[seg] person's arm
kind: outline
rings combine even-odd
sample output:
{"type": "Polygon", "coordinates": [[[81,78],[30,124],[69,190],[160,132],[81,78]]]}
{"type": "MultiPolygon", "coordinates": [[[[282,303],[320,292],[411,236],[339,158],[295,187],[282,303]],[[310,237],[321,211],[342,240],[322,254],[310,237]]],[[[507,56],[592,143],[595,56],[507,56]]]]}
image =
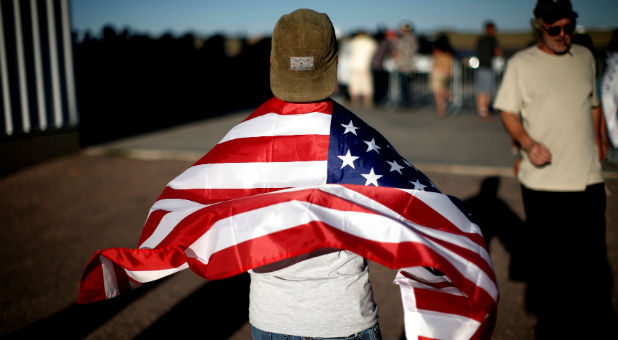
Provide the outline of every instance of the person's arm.
{"type": "Polygon", "coordinates": [[[502,111],[501,116],[503,124],[507,132],[521,147],[528,155],[528,157],[533,164],[540,167],[551,162],[551,152],[546,146],[533,140],[526,132],[517,114],[502,111]]]}
{"type": "Polygon", "coordinates": [[[595,141],[597,146],[599,157],[599,161],[603,162],[609,149],[609,143],[607,135],[605,120],[603,112],[601,106],[593,107],[593,119],[594,125],[595,141]]]}

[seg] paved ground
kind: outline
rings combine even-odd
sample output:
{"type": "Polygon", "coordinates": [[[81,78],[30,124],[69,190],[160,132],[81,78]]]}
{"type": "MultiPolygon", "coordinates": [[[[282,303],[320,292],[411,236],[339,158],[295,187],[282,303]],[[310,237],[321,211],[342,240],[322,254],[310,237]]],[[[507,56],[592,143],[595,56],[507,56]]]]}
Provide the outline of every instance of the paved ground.
{"type": "MultiPolygon", "coordinates": [[[[134,247],[149,208],[167,183],[215,144],[229,128],[246,116],[246,111],[87,149],[79,153],[36,165],[0,179],[0,215],[4,224],[0,231],[0,302],[0,335],[96,339],[109,338],[120,339],[161,337],[250,338],[247,321],[247,277],[243,276],[221,281],[206,282],[187,271],[138,289],[134,294],[93,305],[74,305],[79,279],[86,263],[95,250],[110,247],[134,247]]],[[[486,206],[499,207],[503,210],[490,209],[503,224],[494,226],[496,235],[504,225],[521,222],[523,211],[518,183],[512,175],[511,166],[515,157],[510,152],[510,143],[498,119],[481,123],[469,109],[444,119],[437,118],[430,107],[420,107],[411,111],[355,110],[368,122],[384,134],[399,151],[432,179],[442,191],[469,202],[478,195],[482,183],[489,177],[496,177],[500,184],[495,199],[483,202],[486,206]]],[[[525,282],[514,280],[509,275],[511,256],[504,246],[507,240],[495,236],[489,244],[501,291],[498,318],[493,339],[533,339],[535,318],[525,310],[525,282]]],[[[381,328],[385,339],[402,339],[403,326],[401,304],[397,285],[391,284],[395,272],[371,262],[371,278],[379,308],[381,328]]],[[[607,227],[608,255],[615,279],[618,265],[618,190],[616,170],[605,173],[608,192],[607,227]]],[[[618,301],[614,282],[612,301],[616,313],[618,301]]]]}

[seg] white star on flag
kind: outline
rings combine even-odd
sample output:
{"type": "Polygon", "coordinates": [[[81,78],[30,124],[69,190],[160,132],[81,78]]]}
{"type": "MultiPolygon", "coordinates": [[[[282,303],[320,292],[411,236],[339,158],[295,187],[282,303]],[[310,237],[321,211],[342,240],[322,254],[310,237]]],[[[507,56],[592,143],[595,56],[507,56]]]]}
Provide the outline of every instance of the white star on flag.
{"type": "Polygon", "coordinates": [[[352,120],[351,119],[348,125],[342,124],[340,125],[344,127],[345,127],[345,131],[342,133],[345,134],[351,132],[355,135],[357,135],[356,130],[357,129],[359,129],[359,127],[355,127],[353,124],[352,120]]]}
{"type": "Polygon", "coordinates": [[[356,168],[355,167],[353,162],[360,157],[356,156],[352,156],[349,149],[348,150],[345,156],[336,156],[339,158],[343,161],[341,168],[343,168],[347,165],[351,166],[352,168],[356,168]]]}
{"type": "Polygon", "coordinates": [[[384,176],[382,175],[378,175],[374,173],[374,169],[372,167],[369,174],[361,174],[366,180],[365,186],[372,184],[376,186],[378,186],[377,180],[382,177],[384,176]]]}
{"type": "Polygon", "coordinates": [[[414,190],[419,190],[424,191],[424,190],[426,186],[420,183],[417,178],[417,180],[415,181],[410,181],[414,186],[414,190]]]}
{"type": "Polygon", "coordinates": [[[391,166],[390,171],[391,172],[396,171],[400,174],[402,174],[401,169],[404,169],[404,167],[399,165],[396,161],[397,160],[391,161],[393,162],[385,161],[391,166]]]}
{"type": "Polygon", "coordinates": [[[364,141],[368,146],[368,148],[366,152],[368,152],[372,150],[376,151],[379,155],[379,149],[381,149],[382,148],[375,144],[375,140],[373,137],[371,141],[364,141]]]}

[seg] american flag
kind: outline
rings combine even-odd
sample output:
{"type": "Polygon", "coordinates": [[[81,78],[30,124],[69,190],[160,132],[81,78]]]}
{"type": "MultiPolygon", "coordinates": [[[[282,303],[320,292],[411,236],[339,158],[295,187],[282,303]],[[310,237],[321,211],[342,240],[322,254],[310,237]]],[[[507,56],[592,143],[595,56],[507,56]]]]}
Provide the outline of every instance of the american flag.
{"type": "Polygon", "coordinates": [[[205,279],[213,280],[233,276],[257,267],[326,247],[350,250],[366,258],[398,271],[395,281],[401,289],[407,338],[454,339],[487,338],[491,335],[498,297],[498,288],[491,261],[479,229],[457,199],[444,194],[422,173],[397,153],[383,136],[337,102],[330,100],[313,103],[288,103],[273,97],[228,132],[214,148],[192,166],[169,183],[150,210],[136,249],[114,248],[97,251],[86,267],[80,285],[78,303],[87,303],[111,298],[121,293],[188,268],[205,279]]]}

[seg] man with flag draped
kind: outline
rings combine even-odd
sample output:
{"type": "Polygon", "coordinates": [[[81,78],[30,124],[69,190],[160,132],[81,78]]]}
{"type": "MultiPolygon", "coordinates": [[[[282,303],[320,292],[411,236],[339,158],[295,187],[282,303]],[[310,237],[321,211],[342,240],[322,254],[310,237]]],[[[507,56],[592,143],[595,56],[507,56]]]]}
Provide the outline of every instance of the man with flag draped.
{"type": "Polygon", "coordinates": [[[395,280],[401,289],[407,339],[489,339],[495,318],[498,290],[492,264],[479,229],[456,198],[442,194],[428,178],[397,153],[384,137],[330,97],[336,89],[337,44],[332,24],[327,15],[302,8],[280,17],[273,32],[271,55],[271,88],[275,96],[230,130],[212,150],[168,184],[150,211],[136,249],[113,248],[97,251],[87,266],[81,281],[78,303],[87,303],[107,299],[139,286],[188,268],[205,279],[216,280],[249,271],[251,275],[249,316],[253,337],[257,339],[285,337],[381,339],[376,308],[368,274],[367,259],[399,271],[395,280]]]}

